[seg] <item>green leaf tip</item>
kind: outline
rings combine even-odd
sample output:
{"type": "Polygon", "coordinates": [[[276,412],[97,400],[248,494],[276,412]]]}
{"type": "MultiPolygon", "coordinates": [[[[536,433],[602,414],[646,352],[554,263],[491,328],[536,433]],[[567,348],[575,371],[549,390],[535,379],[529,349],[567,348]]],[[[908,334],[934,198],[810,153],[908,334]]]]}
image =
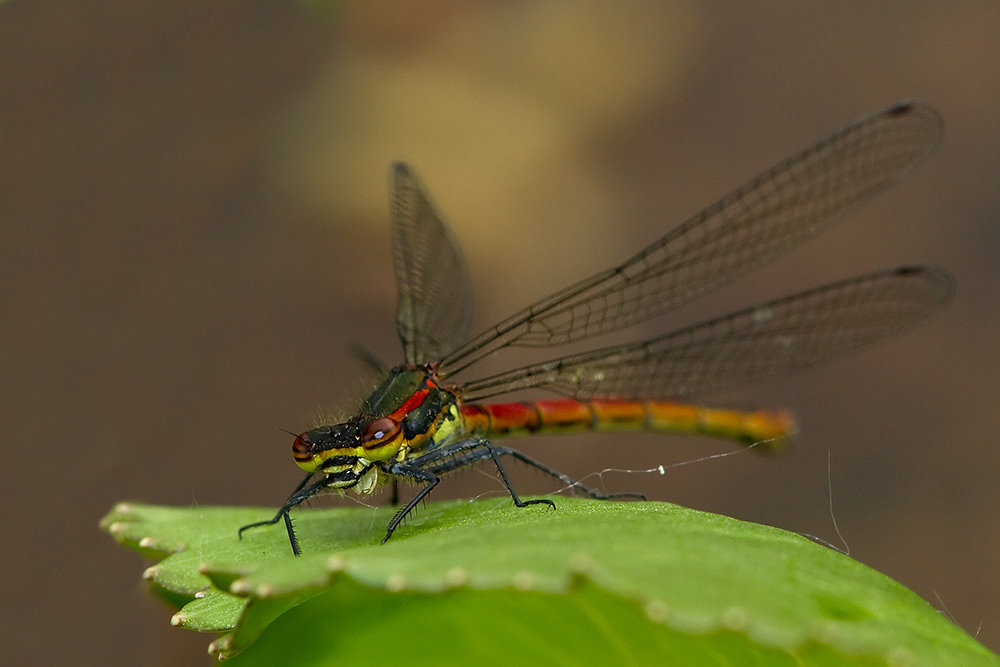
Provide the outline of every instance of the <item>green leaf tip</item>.
{"type": "Polygon", "coordinates": [[[613,655],[643,665],[643,656],[724,655],[733,665],[769,656],[758,664],[940,665],[999,665],[1000,660],[909,590],[854,560],[786,531],[662,503],[617,503],[556,496],[556,510],[513,507],[508,498],[432,503],[384,545],[379,544],[393,508],[341,508],[299,511],[295,521],[305,554],[293,557],[283,526],[263,528],[237,539],[237,528],[269,514],[261,508],[208,507],[176,508],[131,504],[117,505],[100,523],[118,542],[160,562],[145,571],[153,589],[171,593],[180,607],[170,621],[179,627],[226,634],[211,645],[212,654],[252,664],[275,651],[307,665],[359,660],[377,644],[380,663],[396,655],[379,638],[390,632],[403,664],[421,664],[403,649],[436,642],[440,664],[455,650],[455,659],[500,665],[502,655],[534,651],[535,662],[594,663],[588,656],[613,655]],[[477,637],[468,624],[503,625],[500,638],[477,637]]]}

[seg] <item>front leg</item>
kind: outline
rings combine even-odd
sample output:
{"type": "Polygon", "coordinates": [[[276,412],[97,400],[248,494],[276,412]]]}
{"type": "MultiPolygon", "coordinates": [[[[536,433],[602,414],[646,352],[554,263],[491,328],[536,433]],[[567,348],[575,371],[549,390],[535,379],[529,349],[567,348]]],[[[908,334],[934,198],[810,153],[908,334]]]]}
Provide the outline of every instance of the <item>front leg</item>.
{"type": "Polygon", "coordinates": [[[246,529],[267,525],[273,525],[283,518],[287,530],[290,542],[294,555],[301,555],[301,549],[294,531],[289,511],[310,497],[317,494],[328,484],[325,477],[311,484],[306,485],[312,476],[310,472],[290,496],[272,519],[246,525],[240,528],[238,532],[239,539],[242,539],[242,534],[246,529]]]}

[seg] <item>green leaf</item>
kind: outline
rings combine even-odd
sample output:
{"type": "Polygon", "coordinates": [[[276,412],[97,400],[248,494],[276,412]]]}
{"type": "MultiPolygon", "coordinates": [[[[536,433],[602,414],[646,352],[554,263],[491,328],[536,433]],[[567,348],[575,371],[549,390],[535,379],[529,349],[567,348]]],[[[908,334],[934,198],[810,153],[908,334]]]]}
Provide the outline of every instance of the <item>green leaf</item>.
{"type": "Polygon", "coordinates": [[[345,508],[296,512],[296,527],[305,554],[293,557],[283,524],[249,530],[238,540],[238,527],[273,516],[273,510],[222,507],[186,509],[120,504],[101,523],[120,542],[160,561],[144,574],[161,596],[180,606],[174,624],[202,631],[227,633],[212,645],[211,652],[245,665],[271,664],[294,655],[295,665],[349,664],[353,662],[532,664],[909,665],[1000,665],[1000,660],[905,587],[853,560],[792,533],[661,503],[620,503],[557,497],[555,511],[538,505],[518,510],[508,498],[432,503],[384,545],[379,544],[393,509],[345,508]]]}

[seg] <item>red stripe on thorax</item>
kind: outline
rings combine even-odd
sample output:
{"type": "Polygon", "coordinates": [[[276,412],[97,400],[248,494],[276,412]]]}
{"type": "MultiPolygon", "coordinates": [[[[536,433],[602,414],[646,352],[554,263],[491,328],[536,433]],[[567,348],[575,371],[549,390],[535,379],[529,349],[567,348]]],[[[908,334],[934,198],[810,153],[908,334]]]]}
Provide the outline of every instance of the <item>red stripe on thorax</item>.
{"type": "Polygon", "coordinates": [[[411,411],[419,407],[430,392],[429,388],[424,388],[417,391],[413,394],[394,412],[388,416],[396,421],[400,421],[411,411]]]}

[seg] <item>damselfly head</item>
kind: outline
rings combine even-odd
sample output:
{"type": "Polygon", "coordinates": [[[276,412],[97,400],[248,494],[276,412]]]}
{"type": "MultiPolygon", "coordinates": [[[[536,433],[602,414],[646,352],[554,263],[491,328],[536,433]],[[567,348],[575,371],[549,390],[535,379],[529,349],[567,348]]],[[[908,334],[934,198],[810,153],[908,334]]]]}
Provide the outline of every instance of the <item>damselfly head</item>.
{"type": "Polygon", "coordinates": [[[304,432],[295,437],[292,446],[293,458],[301,468],[309,472],[317,472],[329,467],[354,463],[359,456],[360,434],[359,424],[356,418],[340,424],[321,426],[304,432]]]}
{"type": "Polygon", "coordinates": [[[293,458],[300,467],[309,472],[322,472],[329,475],[350,468],[359,461],[369,462],[384,461],[396,455],[405,443],[402,425],[391,417],[376,417],[358,416],[340,424],[321,426],[304,432],[296,436],[292,444],[293,458]]]}

